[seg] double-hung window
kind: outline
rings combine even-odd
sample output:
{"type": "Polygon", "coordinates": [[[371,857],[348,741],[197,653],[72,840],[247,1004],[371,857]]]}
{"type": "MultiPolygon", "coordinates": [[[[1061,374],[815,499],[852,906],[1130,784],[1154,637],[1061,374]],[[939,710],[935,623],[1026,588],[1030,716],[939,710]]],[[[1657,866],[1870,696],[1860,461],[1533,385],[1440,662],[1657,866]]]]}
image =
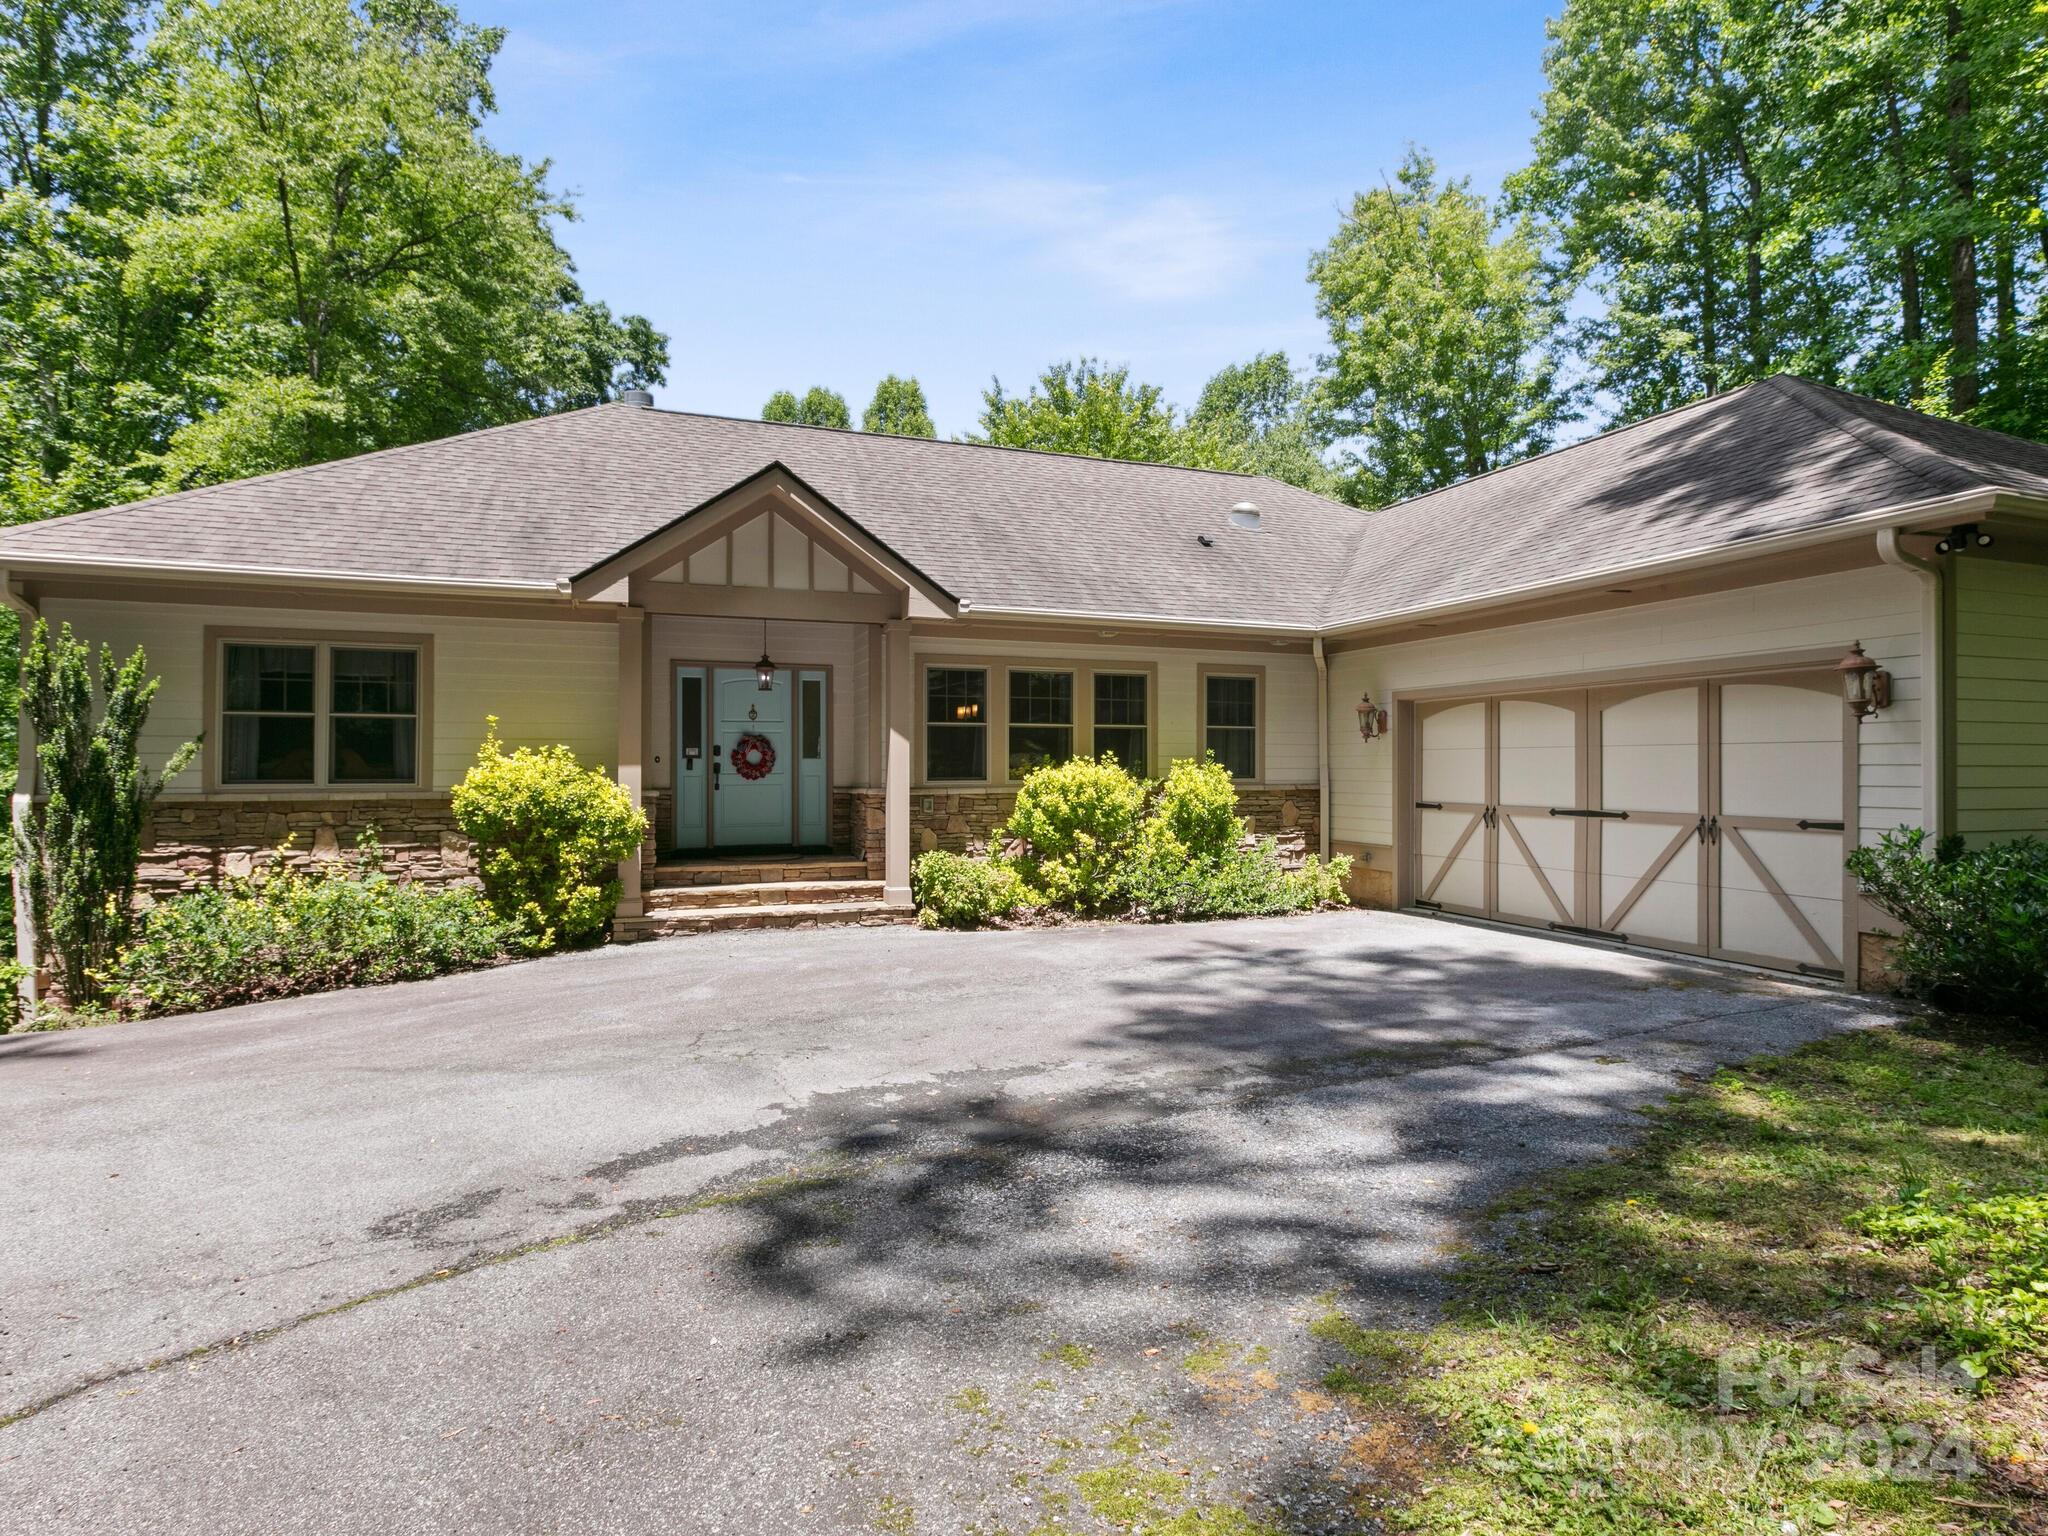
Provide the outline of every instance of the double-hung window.
{"type": "Polygon", "coordinates": [[[412,786],[419,778],[423,655],[421,645],[330,641],[232,640],[221,641],[219,660],[221,687],[219,781],[225,786],[412,786]]]}
{"type": "Polygon", "coordinates": [[[1149,772],[1149,675],[1097,672],[1092,677],[1093,707],[1093,750],[1096,756],[1113,755],[1119,764],[1141,778],[1149,772]]]}
{"type": "Polygon", "coordinates": [[[1020,781],[1036,768],[1065,761],[1073,755],[1074,721],[1074,674],[1068,671],[1014,670],[1009,675],[1008,778],[1020,781]]]}
{"type": "Polygon", "coordinates": [[[1205,749],[1237,779],[1250,780],[1258,778],[1258,678],[1253,675],[1206,675],[1203,681],[1204,727],[1205,749]]]}
{"type": "Polygon", "coordinates": [[[987,711],[988,673],[982,668],[932,666],[926,670],[925,753],[925,778],[929,781],[984,781],[987,777],[987,711]]]}

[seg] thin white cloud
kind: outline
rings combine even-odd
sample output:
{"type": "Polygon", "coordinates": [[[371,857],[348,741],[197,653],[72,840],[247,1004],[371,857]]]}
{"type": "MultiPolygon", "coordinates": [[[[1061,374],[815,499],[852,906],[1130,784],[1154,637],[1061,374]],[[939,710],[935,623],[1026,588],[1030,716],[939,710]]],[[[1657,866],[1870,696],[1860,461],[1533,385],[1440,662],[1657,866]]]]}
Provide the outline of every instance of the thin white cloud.
{"type": "Polygon", "coordinates": [[[1078,180],[970,172],[950,180],[932,199],[938,209],[997,234],[1007,233],[1025,242],[1039,265],[1078,277],[1122,299],[1177,303],[1212,296],[1231,287],[1252,268],[1261,243],[1208,199],[1178,192],[1152,192],[1078,180]]]}

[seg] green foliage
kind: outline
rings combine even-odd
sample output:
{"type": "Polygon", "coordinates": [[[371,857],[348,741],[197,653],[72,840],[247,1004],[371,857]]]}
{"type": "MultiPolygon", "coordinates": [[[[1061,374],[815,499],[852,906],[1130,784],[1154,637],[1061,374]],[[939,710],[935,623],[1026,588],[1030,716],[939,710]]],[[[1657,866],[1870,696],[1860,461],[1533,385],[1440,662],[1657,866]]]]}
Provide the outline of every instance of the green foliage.
{"type": "Polygon", "coordinates": [[[481,128],[493,106],[488,75],[503,32],[469,25],[437,0],[175,0],[161,8],[110,0],[0,6],[0,86],[9,130],[0,143],[0,493],[12,521],[109,504],[148,493],[449,434],[599,400],[662,377],[667,341],[643,320],[586,300],[552,229],[574,213],[537,168],[491,148],[481,128]]]}
{"type": "Polygon", "coordinates": [[[1271,839],[1254,837],[1237,813],[1235,787],[1227,771],[1212,761],[1176,761],[1156,791],[1106,756],[1101,759],[1078,758],[1037,770],[1025,779],[1003,835],[1024,844],[1016,862],[1028,901],[1089,915],[1129,911],[1140,917],[1168,920],[1274,914],[1345,902],[1350,860],[1342,857],[1325,866],[1312,855],[1300,870],[1286,870],[1271,839]]]}
{"type": "Polygon", "coordinates": [[[934,849],[921,855],[912,865],[911,880],[919,925],[926,928],[974,928],[1011,915],[1026,902],[1023,887],[1016,870],[1001,858],[972,858],[934,849]]]}
{"type": "Polygon", "coordinates": [[[862,431],[875,434],[935,438],[936,431],[921,384],[915,377],[902,378],[890,373],[880,381],[863,417],[862,431]]]}
{"type": "Polygon", "coordinates": [[[1032,771],[1023,781],[1003,835],[1023,841],[1027,849],[1018,859],[1019,871],[1034,899],[1088,915],[1118,904],[1121,866],[1137,833],[1148,786],[1117,763],[1112,756],[1099,759],[1080,757],[1032,771]]]}
{"type": "Polygon", "coordinates": [[[1970,1025],[1922,1022],[1846,1033],[1720,1074],[1652,1111],[1647,1134],[1611,1158],[1560,1173],[1510,1197],[1510,1220],[1466,1257],[1446,1319],[1423,1334],[1338,1340],[1352,1356],[1327,1382],[1385,1419],[1425,1423],[1438,1461],[1411,1494],[1399,1528],[1448,1536],[1610,1536],[1622,1532],[1886,1531],[1887,1536],[1932,1536],[1954,1529],[1966,1500],[1990,1514],[1980,1529],[2006,1529],[2029,1508],[2027,1473],[2011,1464],[2038,1456],[2024,1396],[1980,1395],[1952,1364],[1985,1316],[1962,1298],[1965,1285],[1982,1290],[1995,1330],[1979,1369],[2033,1377],[2043,1344],[2036,1305],[2048,1171],[2048,1059],[2038,1039],[1970,1025]]]}
{"type": "Polygon", "coordinates": [[[800,400],[791,390],[776,391],[762,408],[761,419],[765,421],[847,429],[851,426],[849,408],[843,396],[822,386],[812,386],[800,400]]]}
{"type": "Polygon", "coordinates": [[[1277,914],[1344,902],[1351,860],[1342,856],[1325,866],[1312,854],[1298,871],[1285,869],[1271,840],[1254,837],[1236,811],[1236,789],[1226,769],[1213,761],[1176,760],[1163,782],[1119,876],[1119,892],[1135,911],[1149,918],[1175,920],[1277,914]]]}
{"type": "Polygon", "coordinates": [[[1249,363],[1227,365],[1211,377],[1189,419],[1190,428],[1231,446],[1232,453],[1247,470],[1323,495],[1336,496],[1340,479],[1322,458],[1323,444],[1311,414],[1311,392],[1296,375],[1285,352],[1258,353],[1249,363]]]}
{"type": "Polygon", "coordinates": [[[198,749],[190,742],[173,753],[159,775],[142,764],[139,743],[160,680],[147,676],[147,658],[140,647],[118,668],[110,648],[101,649],[96,678],[89,645],[75,639],[67,623],[54,640],[39,619],[21,671],[22,700],[37,737],[36,753],[42,797],[25,817],[26,845],[17,850],[17,891],[25,884],[38,941],[72,1006],[89,1006],[99,999],[98,976],[131,930],[134,886],[148,809],[167,781],[185,769],[198,749]],[[102,708],[94,710],[95,680],[102,708]]]}
{"type": "Polygon", "coordinates": [[[1347,497],[1364,506],[1383,506],[1543,451],[1574,413],[1547,349],[1563,318],[1563,293],[1543,268],[1535,232],[1526,222],[1500,228],[1485,202],[1462,181],[1439,182],[1434,160],[1411,147],[1394,184],[1357,195],[1333,240],[1311,262],[1311,279],[1333,343],[1320,404],[1330,436],[1357,442],[1348,453],[1347,497]]]}
{"type": "Polygon", "coordinates": [[[1919,1288],[1921,1318],[1962,1360],[1969,1373],[1981,1380],[2011,1373],[2028,1360],[2048,1354],[2048,1193],[2006,1193],[1979,1199],[1953,1195],[1943,1198],[1922,1186],[1909,1191],[1902,1200],[1858,1212],[1852,1225],[1886,1247],[1920,1249],[1934,1270],[1935,1282],[1919,1288]]]}
{"type": "Polygon", "coordinates": [[[1238,846],[1248,833],[1248,824],[1236,814],[1237,794],[1231,774],[1210,756],[1201,760],[1177,759],[1172,762],[1153,803],[1144,831],[1156,842],[1169,843],[1190,859],[1213,860],[1222,858],[1238,846]]]}
{"type": "Polygon", "coordinates": [[[198,1011],[272,998],[422,978],[488,964],[502,953],[509,932],[475,890],[398,882],[380,871],[381,851],[373,832],[363,835],[353,861],[337,860],[308,874],[291,868],[282,849],[267,872],[158,903],[145,913],[133,938],[104,973],[107,999],[120,1014],[138,1018],[198,1011]]]}
{"type": "Polygon", "coordinates": [[[480,876],[491,907],[510,928],[512,946],[529,954],[591,942],[601,935],[622,893],[615,866],[639,850],[649,825],[626,791],[598,769],[584,769],[565,745],[502,750],[495,717],[490,717],[475,763],[452,791],[456,822],[475,845],[480,876]]]}
{"type": "Polygon", "coordinates": [[[1957,838],[1948,839],[1928,858],[1923,830],[1902,828],[1886,834],[1877,846],[1855,849],[1846,863],[1868,899],[1904,927],[1893,961],[1911,991],[1947,1007],[2038,1020],[2048,1017],[2048,844],[2031,838],[1970,850],[1957,838]]]}
{"type": "Polygon", "coordinates": [[[1131,383],[1128,366],[1111,367],[1086,357],[1051,365],[1024,397],[1007,394],[998,378],[985,392],[979,434],[970,434],[968,441],[1101,458],[1176,464],[1188,467],[1237,470],[1245,467],[1241,449],[1209,429],[1180,422],[1158,386],[1131,383]]]}
{"type": "Polygon", "coordinates": [[[2048,433],[2048,399],[2038,365],[2048,267],[2041,168],[2048,160],[2048,40],[2037,5],[1993,0],[1854,0],[1792,7],[1759,0],[1571,0],[1552,24],[1533,163],[1509,181],[1512,202],[1552,221],[1560,270],[1591,283],[1599,306],[1574,338],[1596,388],[1629,420],[1778,371],[1793,371],[1909,404],[1941,387],[1945,412],[2035,437],[2048,433]]]}

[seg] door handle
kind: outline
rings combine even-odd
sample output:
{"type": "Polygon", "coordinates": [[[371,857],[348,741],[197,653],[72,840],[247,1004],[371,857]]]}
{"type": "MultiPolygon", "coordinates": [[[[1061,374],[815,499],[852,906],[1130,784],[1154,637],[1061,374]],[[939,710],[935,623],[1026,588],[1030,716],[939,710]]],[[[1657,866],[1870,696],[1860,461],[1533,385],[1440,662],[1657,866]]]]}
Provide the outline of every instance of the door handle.
{"type": "Polygon", "coordinates": [[[1608,819],[1627,820],[1630,813],[1622,811],[1595,809],[1560,808],[1552,807],[1548,814],[1554,817],[1569,817],[1589,819],[1608,819]]]}

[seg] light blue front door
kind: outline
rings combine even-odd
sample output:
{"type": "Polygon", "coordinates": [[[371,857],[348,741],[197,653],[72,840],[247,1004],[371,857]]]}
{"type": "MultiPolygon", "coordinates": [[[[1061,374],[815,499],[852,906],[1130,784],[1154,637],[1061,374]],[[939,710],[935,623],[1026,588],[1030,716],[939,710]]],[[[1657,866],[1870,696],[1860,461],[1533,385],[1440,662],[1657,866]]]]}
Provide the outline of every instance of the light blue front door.
{"type": "Polygon", "coordinates": [[[772,688],[762,691],[753,669],[717,669],[713,673],[713,755],[711,836],[718,847],[792,845],[796,766],[791,727],[792,680],[789,671],[776,671],[772,688]],[[749,737],[765,741],[773,761],[759,772],[760,753],[747,754],[749,737]]]}

